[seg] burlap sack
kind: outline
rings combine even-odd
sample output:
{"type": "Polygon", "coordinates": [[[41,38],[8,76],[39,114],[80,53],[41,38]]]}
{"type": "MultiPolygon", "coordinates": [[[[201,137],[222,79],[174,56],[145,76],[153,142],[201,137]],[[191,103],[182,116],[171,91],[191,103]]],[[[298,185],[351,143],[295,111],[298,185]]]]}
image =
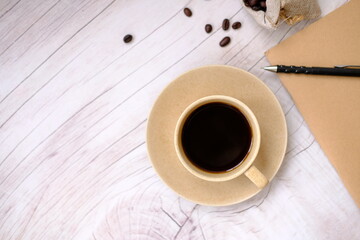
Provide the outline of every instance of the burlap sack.
{"type": "Polygon", "coordinates": [[[250,8],[245,6],[243,0],[240,0],[243,6],[254,18],[259,24],[267,28],[276,29],[281,22],[285,21],[287,24],[292,25],[299,22],[303,20],[312,19],[320,16],[321,11],[316,0],[267,0],[266,2],[267,8],[266,12],[262,11],[255,11],[250,8]]]}

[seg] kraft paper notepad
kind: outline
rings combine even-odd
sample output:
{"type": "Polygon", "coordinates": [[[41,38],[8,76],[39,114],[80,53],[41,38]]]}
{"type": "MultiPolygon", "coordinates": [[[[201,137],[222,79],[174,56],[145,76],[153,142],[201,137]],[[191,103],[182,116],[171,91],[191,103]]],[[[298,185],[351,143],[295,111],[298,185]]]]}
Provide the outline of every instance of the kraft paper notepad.
{"type": "MultiPolygon", "coordinates": [[[[359,207],[360,205],[360,77],[352,77],[324,76],[295,74],[279,74],[280,79],[291,95],[297,106],[323,150],[337,171],[346,187],[359,207]]],[[[318,66],[331,67],[338,65],[360,65],[360,0],[352,0],[328,15],[269,50],[266,54],[271,64],[278,65],[318,66]]]]}

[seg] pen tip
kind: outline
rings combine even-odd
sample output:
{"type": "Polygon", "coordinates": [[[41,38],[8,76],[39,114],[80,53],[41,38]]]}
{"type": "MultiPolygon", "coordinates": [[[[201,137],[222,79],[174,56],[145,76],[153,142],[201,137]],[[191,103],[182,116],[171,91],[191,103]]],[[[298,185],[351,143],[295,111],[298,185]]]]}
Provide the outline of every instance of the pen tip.
{"type": "Polygon", "coordinates": [[[267,66],[263,67],[263,69],[268,71],[277,72],[277,66],[267,66]]]}

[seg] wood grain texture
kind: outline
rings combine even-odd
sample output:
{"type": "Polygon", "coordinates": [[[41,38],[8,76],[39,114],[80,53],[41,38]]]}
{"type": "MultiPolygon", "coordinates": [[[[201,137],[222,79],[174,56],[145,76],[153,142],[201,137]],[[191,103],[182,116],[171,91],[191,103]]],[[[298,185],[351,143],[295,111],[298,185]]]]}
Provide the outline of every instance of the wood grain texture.
{"type": "MultiPolygon", "coordinates": [[[[309,130],[290,97],[275,74],[266,73],[259,68],[268,64],[263,52],[312,22],[308,20],[291,27],[284,24],[275,32],[260,28],[241,7],[239,0],[205,1],[75,0],[52,0],[44,1],[2,0],[0,4],[0,239],[241,239],[360,239],[359,211],[309,130]],[[169,82],[184,71],[207,64],[227,64],[245,69],[262,79],[277,96],[286,115],[289,134],[289,142],[284,164],[271,184],[257,196],[245,202],[227,207],[207,207],[194,204],[179,197],[161,182],[151,166],[146,151],[145,135],[147,116],[156,97],[169,82]],[[243,22],[242,29],[223,33],[221,22],[225,17],[243,22]],[[232,36],[232,43],[226,48],[218,48],[218,43],[226,35],[232,36]],[[128,33],[134,34],[134,41],[126,46],[121,38],[128,33]],[[193,16],[187,19],[182,12],[184,5],[193,9],[193,16]],[[203,29],[206,22],[214,26],[212,34],[206,34],[203,29]]],[[[324,15],[342,5],[346,0],[319,0],[324,15]]]]}

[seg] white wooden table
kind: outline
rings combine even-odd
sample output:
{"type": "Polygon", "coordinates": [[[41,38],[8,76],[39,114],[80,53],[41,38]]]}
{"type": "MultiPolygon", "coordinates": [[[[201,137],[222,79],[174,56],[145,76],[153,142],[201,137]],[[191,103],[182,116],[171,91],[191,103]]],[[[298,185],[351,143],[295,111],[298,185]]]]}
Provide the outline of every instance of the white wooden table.
{"type": "MultiPolygon", "coordinates": [[[[275,32],[260,28],[241,6],[239,0],[208,1],[120,0],[91,0],[87,1],[53,0],[0,0],[0,239],[236,239],[360,239],[360,212],[314,138],[290,97],[275,74],[265,72],[259,68],[268,64],[263,52],[311,23],[308,20],[291,27],[284,24],[275,32]],[[152,168],[146,153],[145,133],[148,113],[157,96],[169,82],[184,71],[207,64],[227,64],[248,70],[264,81],[277,96],[286,115],[289,134],[288,150],[282,167],[273,182],[257,196],[245,202],[227,207],[208,207],[194,204],[179,197],[161,181],[152,168]],[[225,17],[243,22],[241,30],[228,32],[233,42],[226,48],[218,48],[218,42],[226,35],[219,27],[225,17]],[[121,40],[126,33],[134,34],[133,43],[126,45],[121,40]],[[194,12],[192,18],[186,18],[181,10],[188,5],[194,12]],[[206,22],[214,25],[214,33],[210,35],[203,31],[206,22]]],[[[343,4],[347,0],[320,0],[323,16],[343,4]]]]}

